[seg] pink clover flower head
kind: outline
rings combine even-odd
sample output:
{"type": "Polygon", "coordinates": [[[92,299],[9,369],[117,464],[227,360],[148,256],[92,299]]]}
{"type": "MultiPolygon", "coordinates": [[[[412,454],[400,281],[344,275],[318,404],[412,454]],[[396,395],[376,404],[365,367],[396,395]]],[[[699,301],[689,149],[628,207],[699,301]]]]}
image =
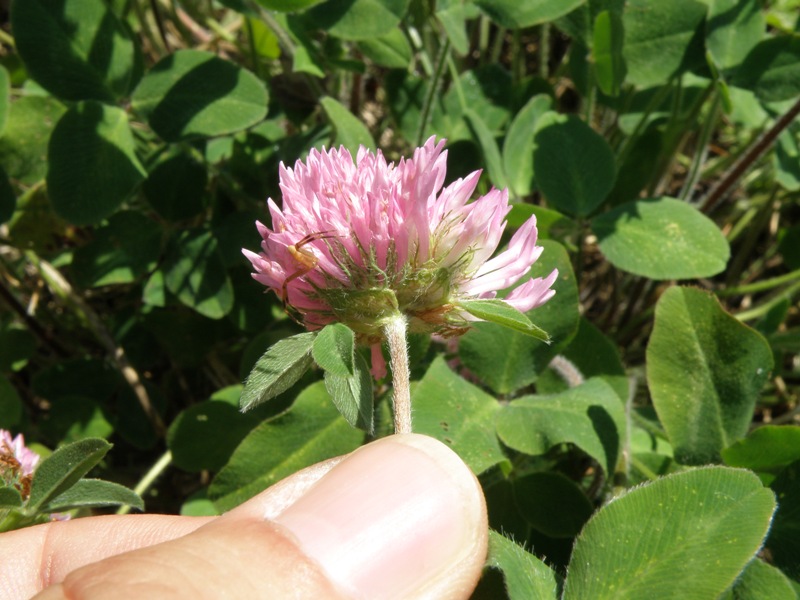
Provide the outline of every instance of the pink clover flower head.
{"type": "Polygon", "coordinates": [[[23,435],[19,434],[12,438],[10,432],[0,428],[0,462],[0,470],[10,469],[10,465],[16,462],[16,470],[23,476],[28,476],[32,474],[40,459],[40,455],[26,447],[23,435]]]}
{"type": "MultiPolygon", "coordinates": [[[[268,202],[273,228],[256,223],[263,240],[260,253],[242,250],[256,270],[252,277],[274,291],[307,328],[314,330],[332,322],[342,322],[358,333],[363,344],[382,341],[381,325],[399,312],[408,316],[410,330],[447,336],[462,333],[474,319],[457,306],[458,301],[491,298],[526,276],[543,249],[537,245],[536,219],[532,217],[514,233],[506,250],[491,259],[501,240],[510,208],[507,190],[493,189],[473,202],[469,202],[480,178],[480,170],[443,188],[446,171],[445,141],[431,138],[409,158],[388,164],[381,152],[374,153],[361,146],[355,162],[345,148],[318,151],[313,148],[305,161],[296,161],[294,168],[280,166],[281,209],[271,198],[268,202]]],[[[548,277],[531,279],[516,288],[503,299],[523,313],[544,303],[556,293],[551,288],[558,274],[555,269],[548,277]]]]}
{"type": "Polygon", "coordinates": [[[19,491],[24,500],[29,496],[33,473],[40,459],[39,455],[25,446],[24,437],[20,434],[13,438],[8,430],[0,429],[0,483],[13,487],[19,491]]]}

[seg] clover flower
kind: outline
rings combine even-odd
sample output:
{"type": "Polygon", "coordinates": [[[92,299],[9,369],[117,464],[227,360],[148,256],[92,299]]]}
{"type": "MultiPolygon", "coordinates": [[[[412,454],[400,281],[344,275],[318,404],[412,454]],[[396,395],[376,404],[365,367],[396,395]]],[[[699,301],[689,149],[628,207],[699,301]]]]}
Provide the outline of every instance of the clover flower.
{"type": "Polygon", "coordinates": [[[19,434],[13,439],[9,431],[0,428],[0,481],[18,489],[24,499],[28,496],[33,472],[40,459],[38,454],[26,447],[23,435],[19,434]]]}
{"type": "MultiPolygon", "coordinates": [[[[448,337],[464,333],[472,322],[488,316],[487,307],[477,308],[478,300],[490,300],[526,276],[541,253],[534,216],[513,233],[506,250],[491,258],[500,243],[510,209],[507,190],[494,189],[470,203],[480,177],[479,170],[444,187],[447,153],[442,142],[431,138],[408,159],[388,164],[381,152],[373,153],[361,146],[355,162],[345,147],[320,152],[313,148],[305,161],[297,161],[292,169],[280,164],[281,208],[270,198],[271,227],[256,223],[263,240],[260,253],[242,250],[254,267],[253,278],[276,292],[292,315],[311,331],[338,321],[355,332],[359,343],[372,346],[372,373],[378,379],[387,373],[380,345],[386,340],[392,361],[396,431],[411,431],[406,332],[423,332],[448,337]]],[[[505,296],[500,309],[493,303],[488,309],[514,312],[508,319],[545,335],[521,314],[544,303],[555,294],[551,287],[559,274],[556,269],[545,278],[530,278],[505,296]]]]}
{"type": "MultiPolygon", "coordinates": [[[[409,158],[392,165],[380,154],[360,148],[355,164],[345,147],[322,152],[312,149],[305,162],[297,161],[293,169],[280,166],[280,186],[283,196],[282,210],[271,198],[268,202],[273,228],[256,223],[263,240],[260,253],[242,250],[255,269],[254,278],[277,293],[308,329],[317,329],[331,322],[342,322],[359,334],[362,342],[373,343],[382,340],[385,320],[398,312],[408,316],[410,330],[435,333],[445,336],[461,333],[475,319],[456,306],[461,299],[491,299],[526,275],[543,250],[536,245],[537,235],[535,216],[526,222],[511,238],[507,250],[490,259],[500,242],[509,208],[507,191],[494,189],[470,204],[480,176],[479,170],[443,188],[446,170],[445,142],[431,138],[409,158]]],[[[554,270],[548,277],[531,279],[510,292],[503,300],[523,312],[543,304],[556,293],[551,288],[558,274],[554,270]]]]}

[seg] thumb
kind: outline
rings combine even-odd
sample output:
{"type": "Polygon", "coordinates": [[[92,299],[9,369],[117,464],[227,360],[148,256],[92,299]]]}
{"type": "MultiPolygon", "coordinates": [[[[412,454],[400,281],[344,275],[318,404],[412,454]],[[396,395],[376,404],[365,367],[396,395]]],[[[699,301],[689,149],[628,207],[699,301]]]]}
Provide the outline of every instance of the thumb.
{"type": "Polygon", "coordinates": [[[245,504],[182,538],[112,557],[77,570],[36,598],[43,600],[75,600],[153,598],[312,598],[317,599],[468,598],[477,582],[485,560],[488,528],[485,504],[479,484],[467,467],[446,445],[425,436],[408,434],[386,437],[363,447],[330,466],[289,478],[245,504]],[[299,481],[294,493],[285,493],[295,480],[299,481]]]}

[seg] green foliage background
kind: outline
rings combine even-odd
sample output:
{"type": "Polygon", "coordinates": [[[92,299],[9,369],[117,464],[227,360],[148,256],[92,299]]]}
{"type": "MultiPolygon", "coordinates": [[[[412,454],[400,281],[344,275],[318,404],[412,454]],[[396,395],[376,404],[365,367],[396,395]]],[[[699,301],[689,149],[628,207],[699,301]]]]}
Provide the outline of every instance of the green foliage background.
{"type": "MultiPolygon", "coordinates": [[[[316,368],[293,377],[271,399],[245,414],[238,410],[243,382],[265,349],[300,332],[276,298],[252,281],[240,248],[258,248],[255,219],[269,223],[265,198],[279,199],[278,164],[292,164],[314,147],[380,148],[395,162],[433,134],[448,139],[448,181],[483,168],[480,191],[507,186],[514,201],[509,231],[536,214],[544,252],[531,274],[538,277],[559,267],[556,298],[527,316],[552,336],[552,345],[492,323],[478,323],[456,346],[411,339],[415,430],[449,443],[481,479],[495,532],[478,598],[796,598],[800,583],[800,310],[800,21],[798,0],[217,0],[11,0],[10,17],[0,31],[0,427],[23,433],[38,452],[61,447],[30,494],[39,510],[81,510],[89,496],[102,505],[139,502],[117,483],[137,488],[149,511],[214,515],[245,500],[291,472],[390,433],[389,381],[377,382],[370,405],[331,403],[335,382],[316,368]],[[93,467],[109,482],[79,479],[93,467]]],[[[0,513],[20,507],[19,492],[0,488],[0,513]]],[[[314,360],[330,370],[341,364],[314,341],[314,360]]],[[[313,362],[310,338],[293,367],[313,362]]],[[[341,369],[364,363],[358,350],[341,369]]]]}

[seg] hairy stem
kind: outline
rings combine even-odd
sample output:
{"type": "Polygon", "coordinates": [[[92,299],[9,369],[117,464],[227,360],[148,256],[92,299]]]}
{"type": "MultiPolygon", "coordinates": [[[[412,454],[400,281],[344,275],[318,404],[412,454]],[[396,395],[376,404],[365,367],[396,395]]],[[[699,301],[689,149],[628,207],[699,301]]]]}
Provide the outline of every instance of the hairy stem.
{"type": "Polygon", "coordinates": [[[399,313],[384,325],[384,333],[388,343],[393,382],[393,406],[395,429],[395,433],[412,433],[412,426],[410,389],[410,374],[406,330],[407,323],[405,315],[399,313]]]}

